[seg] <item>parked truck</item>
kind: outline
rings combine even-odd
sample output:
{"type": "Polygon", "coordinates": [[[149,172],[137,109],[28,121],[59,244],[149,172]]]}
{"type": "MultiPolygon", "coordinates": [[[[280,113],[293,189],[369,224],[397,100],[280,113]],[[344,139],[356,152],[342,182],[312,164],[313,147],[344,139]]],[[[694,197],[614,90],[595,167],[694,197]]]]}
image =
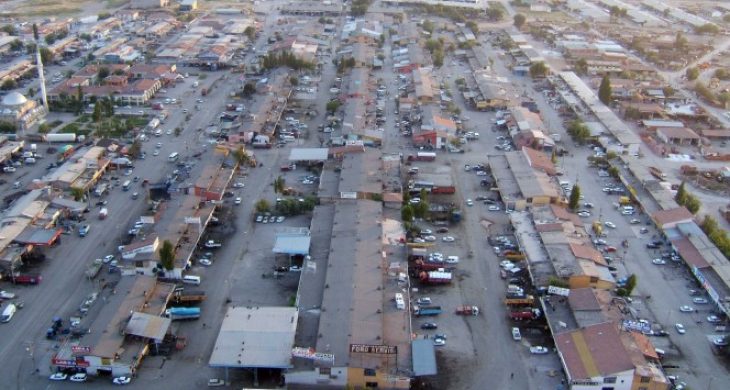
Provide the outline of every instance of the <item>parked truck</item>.
{"type": "Polygon", "coordinates": [[[451,283],[452,279],[452,272],[447,272],[442,267],[438,270],[434,271],[423,271],[419,273],[419,277],[420,281],[424,284],[435,284],[433,285],[442,284],[447,284],[451,283]]]}
{"type": "Polygon", "coordinates": [[[165,316],[169,318],[174,321],[177,320],[185,320],[198,319],[200,316],[200,308],[196,307],[171,307],[165,311],[165,316]]]}
{"type": "Polygon", "coordinates": [[[11,281],[12,283],[22,285],[35,285],[39,284],[42,280],[42,276],[35,274],[17,274],[12,276],[11,281]]]}
{"type": "Polygon", "coordinates": [[[106,219],[106,218],[108,215],[108,209],[106,208],[102,208],[99,212],[99,219],[102,220],[106,219]]]}
{"type": "Polygon", "coordinates": [[[530,306],[534,305],[535,301],[534,296],[528,295],[513,294],[507,296],[504,301],[505,305],[510,306],[530,306]]]}
{"type": "Polygon", "coordinates": [[[409,155],[407,158],[408,161],[434,161],[436,158],[436,153],[432,152],[419,152],[415,155],[409,155]]]}
{"type": "Polygon", "coordinates": [[[177,304],[197,304],[205,300],[206,296],[204,291],[196,290],[191,290],[179,289],[181,290],[176,290],[172,298],[172,301],[177,304]]]}
{"type": "Polygon", "coordinates": [[[471,305],[459,305],[456,310],[456,314],[461,315],[470,315],[475,316],[479,315],[479,309],[477,306],[471,305]]]}
{"type": "Polygon", "coordinates": [[[209,240],[204,244],[205,248],[211,249],[214,248],[218,248],[222,247],[222,243],[218,243],[213,240],[209,240]]]}
{"type": "Polygon", "coordinates": [[[155,129],[160,125],[160,121],[158,118],[154,118],[148,123],[147,127],[151,129],[155,129]]]}
{"type": "Polygon", "coordinates": [[[414,310],[414,314],[417,316],[434,316],[438,315],[442,313],[442,309],[441,306],[415,306],[414,310]]]}
{"type": "Polygon", "coordinates": [[[653,167],[649,167],[649,171],[651,174],[652,175],[659,180],[666,180],[667,176],[666,173],[665,173],[658,168],[651,166],[653,167]]]}
{"type": "Polygon", "coordinates": [[[75,142],[76,140],[76,134],[74,133],[56,133],[52,134],[47,134],[43,136],[45,142],[75,142]]]}
{"type": "Polygon", "coordinates": [[[531,320],[539,318],[541,315],[541,310],[536,308],[531,309],[513,310],[509,312],[509,318],[516,321],[527,320],[531,320]]]}
{"type": "Polygon", "coordinates": [[[105,194],[108,188],[108,186],[106,183],[102,183],[98,185],[95,190],[95,195],[98,197],[100,197],[105,194]]]}

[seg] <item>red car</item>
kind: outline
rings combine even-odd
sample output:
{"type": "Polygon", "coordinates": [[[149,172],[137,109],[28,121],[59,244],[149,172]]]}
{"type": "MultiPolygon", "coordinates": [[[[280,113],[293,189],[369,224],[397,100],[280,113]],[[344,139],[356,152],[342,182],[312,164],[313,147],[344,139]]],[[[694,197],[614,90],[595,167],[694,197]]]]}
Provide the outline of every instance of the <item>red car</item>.
{"type": "Polygon", "coordinates": [[[605,248],[605,252],[612,253],[612,252],[616,252],[617,250],[617,248],[612,246],[608,246],[606,247],[605,248]]]}

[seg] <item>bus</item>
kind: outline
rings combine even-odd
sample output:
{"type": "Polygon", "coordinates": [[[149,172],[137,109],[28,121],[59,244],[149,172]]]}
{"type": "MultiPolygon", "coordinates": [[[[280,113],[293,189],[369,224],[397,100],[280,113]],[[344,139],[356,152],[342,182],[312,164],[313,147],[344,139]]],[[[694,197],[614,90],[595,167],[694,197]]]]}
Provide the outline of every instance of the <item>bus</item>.
{"type": "Polygon", "coordinates": [[[179,157],[179,154],[176,152],[174,152],[169,155],[168,160],[172,162],[177,161],[179,157]]]}
{"type": "Polygon", "coordinates": [[[130,187],[131,183],[131,181],[130,180],[127,180],[123,183],[122,187],[123,191],[128,191],[130,187]]]}

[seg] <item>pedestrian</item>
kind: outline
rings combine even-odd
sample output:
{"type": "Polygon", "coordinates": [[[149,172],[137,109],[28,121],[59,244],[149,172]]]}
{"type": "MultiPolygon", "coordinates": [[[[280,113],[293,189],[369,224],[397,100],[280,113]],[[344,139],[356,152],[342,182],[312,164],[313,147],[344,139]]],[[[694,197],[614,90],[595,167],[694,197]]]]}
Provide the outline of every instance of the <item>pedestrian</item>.
{"type": "Polygon", "coordinates": [[[510,376],[511,379],[515,378],[514,377],[514,373],[512,372],[510,376]]]}

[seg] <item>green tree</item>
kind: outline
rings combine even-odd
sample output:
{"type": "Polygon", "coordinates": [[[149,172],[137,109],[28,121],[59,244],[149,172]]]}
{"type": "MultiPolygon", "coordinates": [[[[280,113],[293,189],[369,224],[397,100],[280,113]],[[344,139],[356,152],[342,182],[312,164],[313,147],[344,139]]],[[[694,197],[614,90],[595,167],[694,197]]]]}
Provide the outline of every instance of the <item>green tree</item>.
{"type": "Polygon", "coordinates": [[[631,274],[628,278],[626,284],[627,285],[623,288],[626,290],[626,294],[627,296],[631,295],[637,284],[637,277],[635,274],[631,274]]]}
{"type": "Polygon", "coordinates": [[[274,180],[273,184],[275,193],[283,193],[283,192],[285,188],[285,181],[284,177],[280,176],[279,176],[274,180]]]}
{"type": "Polygon", "coordinates": [[[590,131],[586,125],[580,120],[575,120],[570,123],[567,130],[568,133],[576,143],[583,144],[590,136],[590,131]]]}
{"type": "Polygon", "coordinates": [[[137,158],[141,153],[142,144],[141,143],[138,139],[135,139],[131,145],[129,149],[129,155],[135,158],[137,158]]]}
{"type": "Polygon", "coordinates": [[[243,147],[244,146],[240,146],[235,150],[233,152],[233,156],[239,167],[247,165],[250,161],[250,157],[249,156],[245,151],[243,147]]]}
{"type": "Polygon", "coordinates": [[[517,29],[521,29],[525,24],[527,19],[526,16],[520,13],[518,13],[514,15],[513,19],[513,23],[516,28],[517,26],[517,29]]]}
{"type": "Polygon", "coordinates": [[[534,78],[538,78],[545,77],[546,76],[548,72],[548,68],[546,64],[544,62],[540,61],[535,63],[530,66],[529,71],[530,75],[534,80],[534,78]]]}
{"type": "Polygon", "coordinates": [[[13,123],[5,121],[0,121],[0,133],[15,133],[17,129],[17,126],[13,123]]]}
{"type": "Polygon", "coordinates": [[[110,71],[109,68],[105,67],[100,67],[98,70],[97,77],[97,81],[100,83],[107,77],[110,75],[110,71]]]}
{"type": "Polygon", "coordinates": [[[716,25],[712,23],[707,23],[703,25],[695,28],[695,32],[699,34],[708,34],[715,35],[719,33],[720,32],[720,28],[716,25]]]}
{"type": "Polygon", "coordinates": [[[268,201],[264,199],[259,199],[255,204],[255,208],[256,212],[261,213],[268,212],[270,209],[270,205],[268,201]]]}
{"type": "Polygon", "coordinates": [[[575,73],[581,75],[586,75],[588,72],[588,64],[586,59],[584,58],[580,58],[575,62],[574,67],[575,73]]]}
{"type": "Polygon", "coordinates": [[[292,86],[296,86],[299,85],[299,81],[298,77],[295,76],[291,76],[289,79],[289,81],[292,86]]]}
{"type": "Polygon", "coordinates": [[[671,86],[666,86],[663,88],[663,92],[664,96],[668,98],[673,96],[676,92],[671,86]]]}
{"type": "Polygon", "coordinates": [[[609,105],[611,101],[612,97],[612,89],[611,85],[610,80],[607,74],[603,76],[599,89],[598,93],[600,101],[607,105],[609,105]]]}
{"type": "Polygon", "coordinates": [[[159,255],[160,261],[163,267],[168,271],[173,269],[174,267],[175,253],[175,249],[172,243],[168,240],[164,240],[160,249],[159,250],[159,255]]]}
{"type": "Polygon", "coordinates": [[[41,61],[45,66],[52,64],[53,61],[55,56],[51,50],[46,47],[41,47],[40,49],[41,61]]]}
{"type": "Polygon", "coordinates": [[[4,32],[8,35],[17,35],[17,31],[14,26],[10,24],[7,24],[0,27],[0,31],[4,32]]]}
{"type": "Polygon", "coordinates": [[[674,45],[675,49],[679,50],[683,50],[687,48],[688,42],[687,38],[681,33],[683,32],[678,32],[675,36],[675,40],[674,45]]]}
{"type": "Polygon", "coordinates": [[[497,21],[502,20],[504,16],[504,12],[500,5],[489,4],[491,5],[486,9],[486,14],[489,20],[493,21],[497,21]]]}
{"type": "Polygon", "coordinates": [[[580,200],[580,188],[576,182],[573,187],[570,195],[568,207],[572,210],[576,210],[578,208],[580,200]]]}
{"type": "Polygon", "coordinates": [[[681,205],[685,205],[685,204],[687,200],[687,196],[688,194],[685,187],[685,182],[682,182],[678,188],[674,198],[677,203],[677,204],[681,205]]]}
{"type": "Polygon", "coordinates": [[[101,121],[102,117],[102,103],[97,101],[94,105],[94,109],[92,115],[92,121],[98,124],[101,121]]]}
{"type": "Polygon", "coordinates": [[[692,214],[696,214],[700,209],[701,207],[701,203],[698,198],[692,195],[689,195],[687,200],[685,206],[692,214]]]}
{"type": "Polygon", "coordinates": [[[436,50],[436,51],[432,53],[432,55],[433,65],[437,67],[437,68],[443,66],[444,56],[444,54],[442,50],[436,50]]]}
{"type": "Polygon", "coordinates": [[[686,77],[689,81],[693,81],[697,79],[698,78],[700,74],[700,70],[696,67],[690,67],[685,71],[685,75],[686,77]]]}
{"type": "Polygon", "coordinates": [[[17,88],[17,83],[13,78],[9,78],[4,80],[1,86],[0,84],[0,90],[5,90],[3,91],[11,90],[17,88]]]}
{"type": "Polygon", "coordinates": [[[477,23],[471,20],[466,22],[466,27],[470,29],[475,35],[479,33],[479,28],[477,23]]]}
{"type": "Polygon", "coordinates": [[[255,39],[256,33],[256,29],[252,26],[248,26],[244,31],[244,33],[250,41],[254,41],[255,39]]]}
{"type": "Polygon", "coordinates": [[[614,178],[618,178],[620,173],[619,169],[617,167],[613,166],[612,166],[608,168],[608,171],[607,171],[610,176],[614,178]]]}
{"type": "Polygon", "coordinates": [[[415,213],[413,208],[412,205],[408,204],[401,208],[401,217],[403,222],[409,222],[413,221],[414,215],[415,213]]]}
{"type": "Polygon", "coordinates": [[[17,39],[16,39],[10,43],[10,50],[13,51],[20,51],[24,48],[24,44],[21,40],[17,39]]]}
{"type": "Polygon", "coordinates": [[[339,100],[330,100],[326,105],[326,110],[330,113],[334,114],[340,106],[341,104],[339,100]]]}
{"type": "Polygon", "coordinates": [[[730,73],[727,69],[721,68],[720,68],[716,70],[715,69],[714,76],[715,77],[721,80],[728,80],[726,79],[730,78],[730,73]]]}
{"type": "Polygon", "coordinates": [[[242,91],[244,97],[249,97],[255,93],[256,91],[256,89],[255,84],[251,83],[252,82],[248,82],[244,85],[243,89],[243,93],[242,91]]]}
{"type": "Polygon", "coordinates": [[[83,188],[75,187],[71,187],[70,190],[71,195],[74,199],[76,201],[82,201],[85,195],[85,192],[83,188]]]}

